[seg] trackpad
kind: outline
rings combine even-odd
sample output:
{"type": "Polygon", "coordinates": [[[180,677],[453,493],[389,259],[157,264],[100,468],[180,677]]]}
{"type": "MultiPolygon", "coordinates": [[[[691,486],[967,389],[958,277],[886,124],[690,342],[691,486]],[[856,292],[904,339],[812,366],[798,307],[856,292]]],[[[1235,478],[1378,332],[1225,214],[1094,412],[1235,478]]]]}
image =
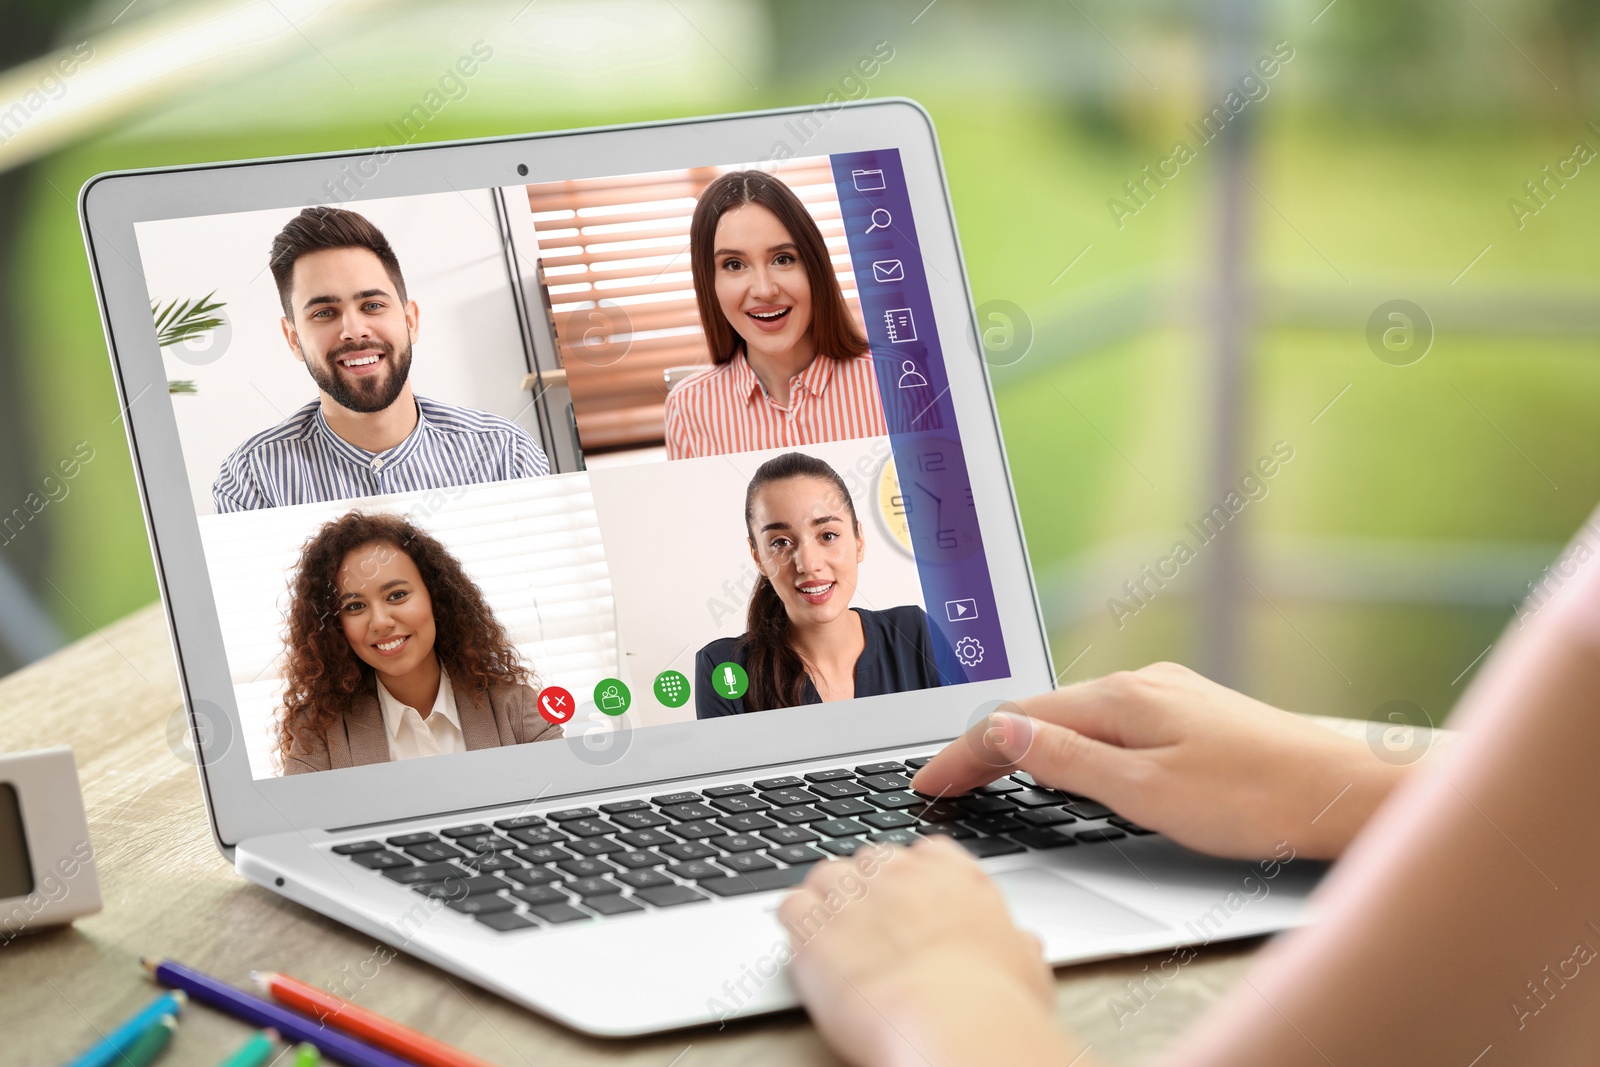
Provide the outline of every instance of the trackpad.
{"type": "Polygon", "coordinates": [[[1167,925],[1094,893],[1061,874],[1046,868],[1026,868],[995,875],[994,880],[1002,889],[1016,924],[1042,938],[1052,956],[1065,952],[1073,956],[1107,941],[1123,948],[1131,941],[1170,930],[1167,925]]]}

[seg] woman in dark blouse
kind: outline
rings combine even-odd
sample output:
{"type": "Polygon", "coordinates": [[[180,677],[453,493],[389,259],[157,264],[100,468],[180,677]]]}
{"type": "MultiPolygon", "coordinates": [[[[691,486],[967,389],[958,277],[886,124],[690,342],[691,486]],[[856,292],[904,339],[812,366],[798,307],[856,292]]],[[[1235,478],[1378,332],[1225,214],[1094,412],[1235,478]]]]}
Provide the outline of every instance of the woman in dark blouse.
{"type": "Polygon", "coordinates": [[[749,548],[761,575],[751,596],[744,635],[709,642],[697,655],[694,688],[698,719],[834,701],[940,686],[938,646],[924,610],[912,604],[879,611],[850,607],[865,546],[853,502],[844,482],[827,462],[793,451],[760,466],[746,489],[745,516],[749,548]],[[712,677],[719,664],[736,663],[748,676],[748,688],[741,697],[728,698],[726,678],[712,677]]]}

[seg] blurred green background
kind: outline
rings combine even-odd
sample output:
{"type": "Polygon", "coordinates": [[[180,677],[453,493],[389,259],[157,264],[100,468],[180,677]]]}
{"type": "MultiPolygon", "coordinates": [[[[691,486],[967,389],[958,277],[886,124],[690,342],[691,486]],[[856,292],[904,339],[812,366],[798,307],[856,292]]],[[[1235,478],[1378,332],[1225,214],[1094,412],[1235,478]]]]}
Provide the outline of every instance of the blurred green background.
{"type": "MultiPolygon", "coordinates": [[[[436,113],[419,140],[441,140],[821,102],[827,94],[914,97],[930,110],[938,128],[1033,564],[1062,682],[1163,658],[1180,660],[1288,708],[1363,718],[1400,699],[1440,722],[1527,591],[1600,498],[1600,251],[1600,166],[1568,163],[1579,143],[1600,149],[1600,14],[1581,0],[1359,0],[1213,3],[691,0],[165,4],[13,5],[6,65],[89,43],[94,55],[19,131],[0,130],[0,505],[18,507],[79,441],[95,452],[65,495],[1,536],[1,671],[149,604],[158,594],[76,215],[77,189],[100,170],[395,144],[391,126],[479,39],[495,49],[466,94],[436,113]],[[1137,612],[1127,592],[1226,491],[1280,440],[1294,451],[1257,499],[1137,612]],[[1417,347],[1380,360],[1367,334],[1374,311],[1397,298],[1421,308],[1417,347]],[[1273,49],[1289,58],[1208,145],[1192,131],[1273,49]],[[1125,189],[1183,140],[1196,156],[1137,200],[1125,189]],[[848,77],[880,41],[894,56],[863,88],[848,77]]],[[[26,66],[8,75],[0,112],[40,77],[26,66]]]]}

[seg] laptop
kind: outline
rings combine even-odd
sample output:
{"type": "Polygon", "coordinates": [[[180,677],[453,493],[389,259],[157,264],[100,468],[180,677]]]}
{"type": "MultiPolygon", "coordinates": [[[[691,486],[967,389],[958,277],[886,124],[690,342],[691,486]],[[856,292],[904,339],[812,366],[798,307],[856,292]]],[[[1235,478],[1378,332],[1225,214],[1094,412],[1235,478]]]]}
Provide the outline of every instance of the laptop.
{"type": "Polygon", "coordinates": [[[1162,950],[1177,967],[1191,945],[1277,931],[1300,923],[1321,869],[1308,861],[1230,862],[1195,855],[1094,802],[1014,773],[961,798],[916,796],[909,774],[1003,702],[1049,689],[1055,681],[931,118],[913,101],[892,99],[621,127],[98,175],[81,190],[81,215],[214,837],[243,878],[590,1035],[636,1035],[793,1008],[778,902],[809,870],[865,847],[947,833],[978,857],[1054,965],[1162,950]]]}

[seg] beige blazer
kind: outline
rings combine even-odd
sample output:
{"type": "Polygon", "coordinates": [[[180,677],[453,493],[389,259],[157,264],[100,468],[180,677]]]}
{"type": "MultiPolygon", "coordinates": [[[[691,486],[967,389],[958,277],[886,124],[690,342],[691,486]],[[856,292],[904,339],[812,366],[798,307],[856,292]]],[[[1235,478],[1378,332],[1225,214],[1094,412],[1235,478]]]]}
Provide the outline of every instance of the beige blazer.
{"type": "MultiPolygon", "coordinates": [[[[455,698],[464,742],[468,751],[562,738],[562,726],[545,721],[538,713],[535,690],[528,686],[502,683],[492,687],[486,692],[455,685],[455,698]]],[[[357,696],[352,707],[329,730],[325,740],[313,741],[310,752],[298,752],[287,758],[284,773],[288,775],[388,762],[390,758],[387,733],[375,688],[357,696]]]]}

